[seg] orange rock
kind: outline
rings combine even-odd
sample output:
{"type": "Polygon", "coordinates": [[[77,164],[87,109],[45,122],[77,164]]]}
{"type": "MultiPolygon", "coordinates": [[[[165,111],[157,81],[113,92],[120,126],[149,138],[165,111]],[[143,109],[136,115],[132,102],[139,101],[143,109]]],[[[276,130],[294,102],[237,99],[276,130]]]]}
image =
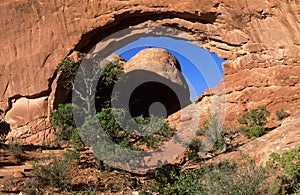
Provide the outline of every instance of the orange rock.
{"type": "MultiPolygon", "coordinates": [[[[43,3],[36,1],[13,1],[0,3],[0,11],[3,15],[0,26],[0,43],[4,52],[0,52],[0,111],[6,114],[5,119],[11,123],[11,137],[19,138],[31,142],[35,140],[40,144],[49,132],[49,114],[53,104],[58,101],[58,97],[60,92],[54,77],[57,64],[68,54],[73,51],[81,53],[85,53],[101,39],[123,28],[146,24],[172,26],[192,34],[203,46],[223,58],[228,60],[223,66],[225,75],[222,81],[225,87],[226,99],[226,125],[231,126],[237,126],[236,119],[247,109],[255,108],[259,105],[265,105],[271,112],[269,127],[274,127],[280,125],[275,119],[274,112],[278,109],[284,109],[294,116],[298,113],[300,102],[299,88],[300,62],[300,32],[298,15],[299,11],[299,1],[284,2],[279,0],[271,1],[246,0],[236,1],[231,0],[183,1],[177,1],[163,0],[159,1],[141,0],[115,1],[104,0],[100,2],[92,1],[53,2],[43,3]],[[49,96],[49,102],[44,102],[49,96]],[[24,105],[26,101],[30,106],[24,105]]],[[[208,91],[203,94],[198,103],[200,108],[204,108],[200,118],[204,119],[211,102],[211,95],[208,91]]]]}

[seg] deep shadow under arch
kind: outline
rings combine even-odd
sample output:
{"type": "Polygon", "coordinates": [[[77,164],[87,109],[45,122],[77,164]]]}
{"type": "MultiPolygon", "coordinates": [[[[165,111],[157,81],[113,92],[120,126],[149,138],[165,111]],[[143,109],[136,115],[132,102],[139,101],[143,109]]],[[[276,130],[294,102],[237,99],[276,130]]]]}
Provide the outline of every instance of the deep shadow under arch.
{"type": "Polygon", "coordinates": [[[168,116],[181,109],[180,102],[180,101],[175,92],[168,86],[162,83],[156,82],[146,82],[136,88],[133,92],[130,97],[129,104],[130,114],[134,117],[142,115],[146,117],[150,117],[149,109],[152,104],[158,102],[162,104],[165,108],[168,116]]]}

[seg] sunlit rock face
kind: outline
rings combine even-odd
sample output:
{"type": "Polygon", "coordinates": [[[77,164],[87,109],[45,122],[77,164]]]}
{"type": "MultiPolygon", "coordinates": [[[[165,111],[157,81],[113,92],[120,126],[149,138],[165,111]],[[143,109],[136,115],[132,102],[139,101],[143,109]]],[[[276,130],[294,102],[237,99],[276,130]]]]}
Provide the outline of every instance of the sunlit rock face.
{"type": "MultiPolygon", "coordinates": [[[[276,121],[275,110],[284,109],[294,117],[300,119],[300,79],[300,50],[299,1],[259,1],[235,0],[177,1],[163,0],[159,1],[139,0],[117,1],[52,1],[46,2],[20,0],[0,3],[1,20],[0,27],[0,44],[4,50],[0,54],[0,115],[1,120],[9,119],[11,127],[11,134],[15,138],[29,143],[35,140],[37,144],[47,139],[45,135],[49,132],[43,129],[50,126],[48,119],[50,112],[53,108],[53,102],[57,102],[59,94],[56,85],[57,80],[55,70],[58,63],[66,56],[72,52],[86,53],[99,41],[105,37],[117,31],[131,26],[144,25],[158,25],[171,26],[187,32],[195,37],[206,48],[227,60],[223,65],[224,75],[222,82],[225,86],[226,106],[225,124],[229,127],[237,127],[236,119],[248,109],[255,108],[259,105],[264,105],[271,113],[268,125],[272,127],[280,126],[280,122],[276,121]],[[22,113],[17,109],[22,101],[20,98],[27,98],[30,103],[37,99],[40,111],[36,113],[40,118],[31,114],[22,118],[22,127],[17,124],[17,120],[12,120],[12,114],[17,111],[16,115],[35,112],[35,107],[30,106],[22,108],[22,113]],[[47,124],[41,126],[31,117],[40,119],[47,124]],[[48,106],[44,106],[44,97],[47,101],[48,106]],[[46,133],[38,135],[42,131],[46,133]],[[55,97],[50,95],[56,93],[55,97]]],[[[212,94],[207,90],[198,100],[198,105],[201,110],[200,121],[204,118],[210,105],[212,94]]]]}

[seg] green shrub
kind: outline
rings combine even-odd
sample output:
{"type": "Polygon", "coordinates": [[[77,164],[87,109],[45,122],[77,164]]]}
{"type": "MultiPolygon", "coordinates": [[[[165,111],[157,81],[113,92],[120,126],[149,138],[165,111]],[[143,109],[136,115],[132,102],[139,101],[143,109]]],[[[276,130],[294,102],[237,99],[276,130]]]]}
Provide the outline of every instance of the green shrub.
{"type": "Polygon", "coordinates": [[[300,187],[300,147],[293,149],[282,154],[274,153],[271,154],[268,161],[267,160],[266,166],[272,175],[273,174],[278,171],[280,172],[284,171],[283,172],[275,178],[270,185],[269,189],[269,193],[274,194],[284,194],[288,193],[289,194],[296,193],[297,189],[299,189],[300,187]]]}
{"type": "Polygon", "coordinates": [[[264,179],[266,178],[265,174],[264,169],[260,167],[256,167],[254,161],[248,160],[247,162],[243,163],[243,167],[239,168],[236,163],[222,162],[204,166],[203,168],[188,171],[176,172],[171,170],[167,173],[163,172],[160,173],[161,176],[159,181],[157,178],[153,184],[155,186],[150,189],[151,193],[170,194],[223,194],[227,195],[236,194],[263,194],[264,192],[263,187],[265,186],[264,179]]]}
{"type": "Polygon", "coordinates": [[[213,150],[222,150],[225,144],[224,133],[224,129],[222,124],[221,126],[217,119],[217,116],[218,115],[209,113],[209,120],[205,120],[202,125],[202,126],[196,133],[204,135],[207,142],[211,145],[213,150]]]}
{"type": "Polygon", "coordinates": [[[97,113],[97,115],[96,115],[100,122],[100,124],[103,129],[113,141],[118,143],[118,142],[122,141],[122,138],[128,136],[127,132],[122,129],[115,119],[114,114],[114,113],[111,108],[102,108],[101,112],[97,113]]]}
{"type": "Polygon", "coordinates": [[[52,112],[51,113],[51,119],[52,125],[55,131],[56,138],[58,141],[62,141],[62,140],[66,141],[70,140],[70,139],[72,135],[76,130],[76,126],[74,121],[73,119],[73,115],[72,111],[73,107],[72,103],[69,103],[65,104],[59,104],[57,109],[52,112]]]}
{"type": "Polygon", "coordinates": [[[41,194],[46,190],[52,190],[65,191],[69,190],[70,186],[70,172],[69,172],[71,168],[70,163],[64,159],[53,157],[50,162],[46,161],[43,161],[37,162],[33,164],[33,168],[31,172],[31,177],[29,181],[26,185],[26,193],[31,194],[41,194]]]}
{"type": "Polygon", "coordinates": [[[164,188],[169,185],[174,183],[176,179],[176,177],[179,173],[179,167],[175,165],[170,164],[166,164],[161,167],[155,169],[154,172],[154,180],[152,184],[150,185],[151,187],[151,191],[155,192],[159,192],[163,193],[164,192],[164,188]]]}
{"type": "Polygon", "coordinates": [[[267,111],[265,107],[260,106],[256,109],[252,109],[244,114],[238,120],[239,123],[247,126],[240,127],[240,131],[245,134],[248,138],[254,138],[259,137],[266,133],[264,126],[265,125],[267,121],[267,117],[270,115],[269,111],[267,111]]]}
{"type": "Polygon", "coordinates": [[[188,159],[192,162],[199,162],[201,160],[198,154],[202,141],[197,138],[193,138],[188,146],[188,151],[187,155],[188,159]]]}
{"type": "Polygon", "coordinates": [[[67,57],[66,57],[59,63],[57,67],[57,71],[60,71],[61,73],[60,77],[58,81],[58,85],[61,85],[68,91],[72,88],[74,79],[75,79],[80,62],[75,62],[69,59],[71,58],[67,57]]]}
{"type": "Polygon", "coordinates": [[[256,126],[252,127],[246,126],[248,127],[242,127],[241,126],[240,131],[243,133],[249,138],[256,138],[261,136],[265,134],[265,132],[266,132],[264,127],[260,126],[256,126]]]}
{"type": "Polygon", "coordinates": [[[116,61],[106,64],[101,72],[100,76],[100,83],[106,85],[104,86],[109,86],[115,84],[119,78],[124,72],[124,71],[123,67],[119,65],[119,60],[116,60],[116,61]]]}
{"type": "Polygon", "coordinates": [[[56,138],[55,142],[59,144],[61,143],[65,143],[69,141],[76,150],[81,150],[84,146],[78,133],[78,128],[77,130],[76,125],[73,119],[73,104],[71,103],[67,103],[65,104],[59,104],[58,109],[54,110],[51,114],[51,122],[53,127],[55,131],[54,133],[56,138]]]}
{"type": "Polygon", "coordinates": [[[289,116],[289,115],[285,110],[281,109],[282,110],[276,110],[276,114],[275,112],[276,116],[276,118],[279,122],[280,121],[289,116]]]}
{"type": "Polygon", "coordinates": [[[72,163],[75,159],[78,163],[80,154],[78,150],[70,149],[69,148],[66,150],[67,151],[63,153],[64,158],[66,161],[67,162],[72,163]]]}
{"type": "Polygon", "coordinates": [[[150,118],[148,118],[146,117],[143,121],[142,125],[147,123],[148,129],[145,129],[144,127],[144,132],[148,132],[150,133],[145,135],[138,138],[140,139],[138,144],[141,145],[146,145],[149,147],[156,148],[161,142],[166,141],[172,137],[175,134],[176,130],[175,128],[171,128],[168,124],[169,123],[164,122],[164,119],[162,118],[152,116],[152,122],[150,122],[150,118]],[[154,129],[158,129],[158,131],[154,133],[152,133],[153,128],[154,129]]]}
{"type": "MultiPolygon", "coordinates": [[[[150,132],[150,133],[143,136],[140,136],[132,134],[120,127],[115,118],[111,108],[102,108],[101,112],[97,113],[97,116],[100,122],[100,124],[103,129],[110,138],[112,140],[116,143],[124,147],[127,147],[133,149],[138,149],[138,146],[142,145],[146,145],[153,148],[157,147],[159,143],[168,139],[174,135],[176,130],[172,128],[160,118],[152,118],[154,121],[150,123],[150,118],[145,118],[142,120],[135,118],[134,121],[141,125],[141,127],[147,123],[148,129],[144,129],[145,132],[150,132]],[[157,128],[157,124],[159,128],[160,127],[158,131],[150,135],[152,129],[153,128],[157,128]]],[[[134,126],[128,120],[128,127],[134,126]]],[[[89,129],[86,126],[85,129],[89,129]]],[[[118,116],[118,111],[114,111],[117,112],[118,116]]],[[[89,133],[84,133],[87,134],[89,133]]]]}
{"type": "Polygon", "coordinates": [[[101,111],[101,108],[109,107],[111,102],[111,95],[113,88],[115,84],[123,73],[124,73],[123,67],[119,65],[119,60],[115,60],[117,61],[107,63],[104,67],[100,72],[100,78],[98,82],[96,94],[96,106],[99,107],[97,111],[101,111]]]}
{"type": "Polygon", "coordinates": [[[266,118],[270,115],[269,111],[267,111],[265,107],[259,105],[257,109],[252,109],[246,113],[242,115],[242,117],[238,119],[238,122],[245,125],[253,127],[254,126],[264,126],[266,124],[267,120],[266,118]]]}
{"type": "Polygon", "coordinates": [[[8,148],[10,152],[11,151],[12,154],[17,161],[19,164],[22,159],[22,152],[23,154],[22,145],[21,146],[20,142],[16,141],[18,142],[13,142],[8,144],[8,148]]]}
{"type": "Polygon", "coordinates": [[[81,191],[80,194],[81,195],[96,195],[96,192],[91,190],[83,190],[85,191],[81,191]]]}

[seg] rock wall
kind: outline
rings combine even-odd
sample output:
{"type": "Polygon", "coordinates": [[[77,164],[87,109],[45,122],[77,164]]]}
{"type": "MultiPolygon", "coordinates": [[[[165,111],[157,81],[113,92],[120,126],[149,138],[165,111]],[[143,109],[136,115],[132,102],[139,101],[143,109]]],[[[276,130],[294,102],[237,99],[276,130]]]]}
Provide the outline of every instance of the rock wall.
{"type": "MultiPolygon", "coordinates": [[[[300,58],[300,2],[296,0],[283,1],[277,0],[268,1],[248,0],[212,0],[196,1],[192,0],[178,1],[161,0],[157,1],[152,0],[92,1],[49,1],[39,0],[35,1],[21,0],[20,1],[0,2],[1,21],[0,26],[0,40],[3,50],[0,54],[0,112],[11,126],[10,138],[21,139],[25,142],[40,143],[47,138],[49,131],[49,112],[52,108],[53,98],[57,78],[55,70],[58,63],[67,55],[75,51],[85,53],[100,40],[114,32],[132,26],[148,24],[170,26],[188,32],[201,42],[203,46],[228,61],[223,64],[224,74],[223,82],[226,90],[226,122],[228,126],[236,126],[235,119],[243,113],[246,109],[264,105],[272,112],[269,127],[279,126],[275,119],[274,111],[283,108],[294,116],[299,116],[300,100],[299,88],[300,58]],[[38,125],[43,123],[43,128],[38,125]]],[[[196,100],[203,106],[210,102],[211,95],[209,90],[196,100]]]]}

